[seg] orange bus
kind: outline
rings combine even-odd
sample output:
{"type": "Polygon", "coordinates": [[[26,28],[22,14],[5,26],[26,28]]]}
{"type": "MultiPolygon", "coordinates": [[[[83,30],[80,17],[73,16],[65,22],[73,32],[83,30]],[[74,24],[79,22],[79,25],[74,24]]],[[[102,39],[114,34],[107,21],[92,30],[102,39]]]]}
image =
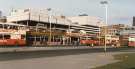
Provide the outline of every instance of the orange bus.
{"type": "Polygon", "coordinates": [[[97,45],[95,46],[99,45],[99,39],[94,38],[96,37],[87,36],[83,36],[80,40],[80,44],[85,45],[90,45],[92,46],[97,45]]]}
{"type": "Polygon", "coordinates": [[[23,25],[12,23],[0,23],[0,46],[10,46],[8,45],[12,46],[17,45],[21,46],[22,45],[26,45],[26,33],[27,29],[26,29],[25,25],[23,25]]]}

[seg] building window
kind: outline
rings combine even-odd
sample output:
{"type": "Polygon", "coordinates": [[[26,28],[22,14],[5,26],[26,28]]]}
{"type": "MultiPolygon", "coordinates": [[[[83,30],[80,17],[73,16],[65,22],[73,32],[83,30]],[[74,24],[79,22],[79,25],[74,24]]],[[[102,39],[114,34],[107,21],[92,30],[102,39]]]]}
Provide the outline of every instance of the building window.
{"type": "Polygon", "coordinates": [[[24,12],[28,12],[29,10],[30,9],[25,9],[24,12]]]}

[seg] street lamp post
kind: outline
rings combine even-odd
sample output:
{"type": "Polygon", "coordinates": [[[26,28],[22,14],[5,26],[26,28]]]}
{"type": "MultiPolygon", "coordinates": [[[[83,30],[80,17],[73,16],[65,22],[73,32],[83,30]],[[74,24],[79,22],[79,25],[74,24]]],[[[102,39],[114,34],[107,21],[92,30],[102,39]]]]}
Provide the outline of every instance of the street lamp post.
{"type": "MultiPolygon", "coordinates": [[[[51,13],[49,13],[49,18],[50,28],[49,39],[49,46],[51,42],[52,31],[51,30],[51,20],[52,16],[51,18],[51,13]]],[[[51,8],[46,9],[50,12],[51,10],[51,8]]]]}
{"type": "Polygon", "coordinates": [[[69,34],[69,45],[71,45],[71,28],[70,27],[71,27],[70,23],[72,22],[69,20],[69,27],[68,26],[69,34]]]}
{"type": "Polygon", "coordinates": [[[100,3],[105,6],[105,18],[106,16],[105,21],[106,25],[105,30],[105,43],[104,50],[106,53],[106,38],[107,30],[108,18],[108,2],[106,1],[101,1],[100,3]]]}

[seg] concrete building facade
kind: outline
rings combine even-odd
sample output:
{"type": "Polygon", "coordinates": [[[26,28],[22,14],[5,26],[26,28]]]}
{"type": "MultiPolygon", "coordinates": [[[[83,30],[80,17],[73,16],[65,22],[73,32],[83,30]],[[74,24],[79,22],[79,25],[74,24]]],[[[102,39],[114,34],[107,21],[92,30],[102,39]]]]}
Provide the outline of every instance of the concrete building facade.
{"type": "Polygon", "coordinates": [[[103,21],[98,17],[90,16],[71,16],[73,17],[68,17],[68,19],[72,21],[73,25],[74,24],[72,28],[75,28],[79,30],[83,30],[87,33],[91,34],[95,34],[100,33],[100,27],[105,25],[103,21]]]}
{"type": "Polygon", "coordinates": [[[132,26],[135,26],[135,15],[133,18],[133,22],[132,26]]]}
{"type": "MultiPolygon", "coordinates": [[[[28,34],[30,34],[28,39],[34,43],[31,44],[38,44],[34,42],[41,42],[47,41],[47,43],[50,39],[51,40],[51,42],[58,42],[60,43],[53,43],[55,44],[60,44],[62,42],[64,44],[76,41],[80,41],[79,40],[81,36],[80,31],[82,31],[86,32],[87,35],[92,34],[96,34],[94,35],[98,36],[96,35],[100,33],[100,28],[103,24],[104,25],[103,21],[101,20],[97,17],[86,16],[68,17],[59,15],[55,16],[57,15],[52,15],[51,10],[45,9],[20,9],[16,10],[12,10],[11,14],[7,17],[7,22],[12,22],[14,23],[26,25],[30,29],[30,33],[28,34]],[[39,34],[37,33],[34,32],[39,32],[39,34]],[[70,32],[70,35],[67,33],[70,32]],[[50,35],[50,31],[51,33],[51,35],[50,35]],[[49,37],[51,36],[52,37],[51,38],[49,37]],[[51,28],[51,31],[50,30],[51,28]]],[[[42,43],[37,43],[40,44],[42,43]]],[[[52,44],[54,44],[52,43],[50,43],[52,44]]]]}
{"type": "Polygon", "coordinates": [[[101,36],[104,37],[106,36],[107,43],[110,44],[115,44],[119,42],[120,38],[118,37],[120,37],[120,33],[122,29],[126,27],[126,25],[122,24],[115,24],[117,25],[113,25],[105,26],[101,27],[101,36]]]}

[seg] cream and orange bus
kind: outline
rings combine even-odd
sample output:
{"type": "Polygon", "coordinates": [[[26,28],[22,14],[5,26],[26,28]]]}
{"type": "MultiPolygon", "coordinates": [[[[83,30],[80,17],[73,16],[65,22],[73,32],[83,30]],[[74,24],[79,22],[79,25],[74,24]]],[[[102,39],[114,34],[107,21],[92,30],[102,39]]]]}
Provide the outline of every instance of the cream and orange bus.
{"type": "Polygon", "coordinates": [[[27,30],[25,25],[23,25],[12,23],[0,23],[0,46],[11,46],[18,45],[19,46],[26,45],[26,32],[27,30]]]}

